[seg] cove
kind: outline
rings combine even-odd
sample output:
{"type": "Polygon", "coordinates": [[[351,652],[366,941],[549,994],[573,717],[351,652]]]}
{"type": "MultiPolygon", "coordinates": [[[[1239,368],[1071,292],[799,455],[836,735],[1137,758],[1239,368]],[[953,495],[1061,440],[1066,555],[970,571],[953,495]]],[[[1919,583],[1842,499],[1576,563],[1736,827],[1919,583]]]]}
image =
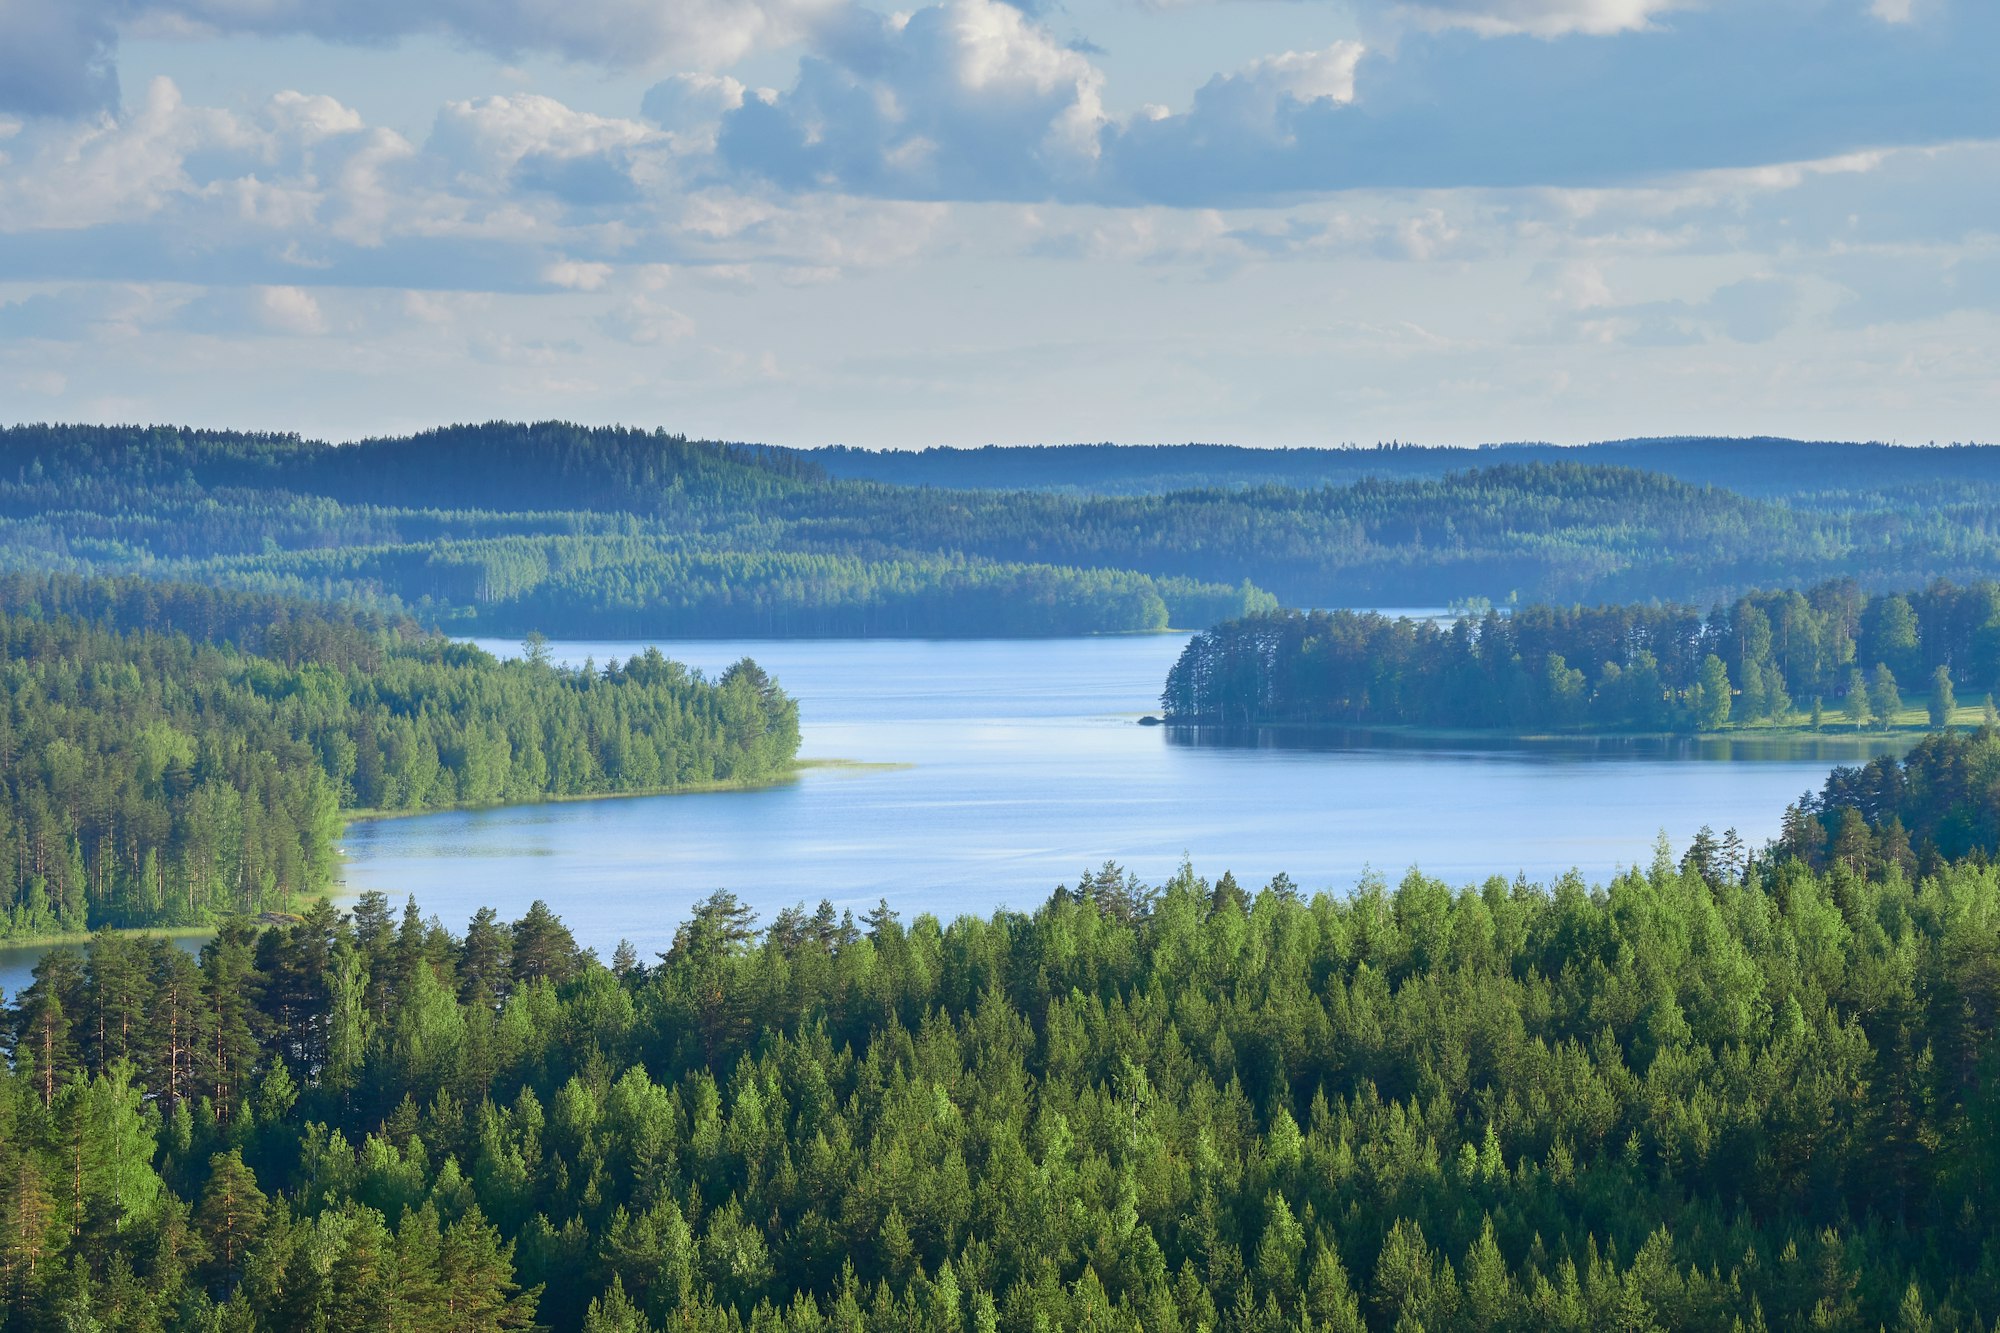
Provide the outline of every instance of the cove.
{"type": "MultiPolygon", "coordinates": [[[[1574,867],[1594,881],[1647,859],[1660,830],[1682,847],[1700,826],[1735,827],[1752,847],[1775,835],[1785,806],[1821,783],[1832,766],[1866,756],[1850,742],[1574,740],[1526,744],[1375,735],[1230,735],[1141,726],[1186,635],[1043,640],[666,642],[663,652],[712,674],[749,654],[800,700],[806,761],[849,761],[805,768],[793,782],[772,788],[450,812],[352,824],[344,837],[343,895],[380,889],[399,907],[407,894],[456,931],[484,904],[512,920],[535,898],[546,899],[584,943],[606,955],[622,936],[646,954],[665,949],[693,902],[727,887],[767,919],[784,906],[826,898],[859,914],[882,897],[906,917],[1029,909],[1107,857],[1157,883],[1188,857],[1204,877],[1230,870],[1251,888],[1284,871],[1306,891],[1346,892],[1370,869],[1394,880],[1412,866],[1456,884],[1519,874],[1543,882],[1574,867]]],[[[553,642],[550,650],[564,662],[629,656],[641,643],[553,642]]],[[[493,652],[515,653],[512,642],[480,641],[493,652]]]]}

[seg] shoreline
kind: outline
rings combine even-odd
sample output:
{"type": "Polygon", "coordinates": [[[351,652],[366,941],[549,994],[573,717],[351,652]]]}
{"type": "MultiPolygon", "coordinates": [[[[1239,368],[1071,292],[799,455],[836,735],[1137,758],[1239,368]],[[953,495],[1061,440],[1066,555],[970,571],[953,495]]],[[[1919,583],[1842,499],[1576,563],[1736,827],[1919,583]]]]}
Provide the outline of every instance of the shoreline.
{"type": "MultiPolygon", "coordinates": [[[[795,782],[808,770],[890,771],[914,767],[908,764],[867,762],[839,759],[794,760],[781,774],[756,780],[734,779],[643,790],[544,796],[534,800],[469,804],[460,803],[410,810],[353,809],[341,812],[342,834],[353,824],[459,812],[493,810],[618,799],[634,799],[775,788],[795,782]]],[[[45,949],[86,944],[101,932],[127,937],[195,938],[213,935],[222,922],[209,925],[162,925],[101,927],[93,930],[52,932],[0,938],[0,952],[13,949],[45,949]]],[[[335,899],[341,896],[338,884],[321,894],[295,894],[296,907],[304,907],[316,898],[335,899]]],[[[282,915],[298,915],[297,910],[264,909],[282,915]]],[[[347,854],[336,845],[335,858],[344,861],[347,854]]]]}
{"type": "Polygon", "coordinates": [[[0,938],[0,954],[12,949],[49,948],[86,944],[95,936],[105,933],[127,937],[194,938],[212,935],[218,926],[159,925],[155,926],[108,927],[85,931],[71,931],[13,937],[0,938]]]}
{"type": "Polygon", "coordinates": [[[473,812],[621,799],[633,799],[776,788],[797,781],[802,773],[812,768],[841,766],[849,761],[831,760],[794,760],[778,775],[757,779],[724,779],[701,783],[618,791],[545,795],[530,799],[470,803],[459,802],[414,809],[355,808],[341,812],[343,830],[354,824],[453,813],[473,812]]]}
{"type": "Polygon", "coordinates": [[[1453,728],[1404,723],[1269,721],[1233,722],[1185,721],[1154,713],[1159,720],[1150,724],[1168,728],[1221,731],[1272,731],[1302,734],[1370,734],[1444,741],[1479,741],[1493,743],[1535,743],[1609,740],[1632,741],[1811,741],[1849,744],[1920,739],[1936,730],[1977,731],[1981,724],[1954,722],[1941,729],[1924,724],[1899,724],[1889,729],[1854,729],[1850,723],[1816,730],[1804,725],[1768,726],[1759,724],[1697,732],[1594,730],[1560,731],[1519,731],[1502,728],[1453,728]]]}

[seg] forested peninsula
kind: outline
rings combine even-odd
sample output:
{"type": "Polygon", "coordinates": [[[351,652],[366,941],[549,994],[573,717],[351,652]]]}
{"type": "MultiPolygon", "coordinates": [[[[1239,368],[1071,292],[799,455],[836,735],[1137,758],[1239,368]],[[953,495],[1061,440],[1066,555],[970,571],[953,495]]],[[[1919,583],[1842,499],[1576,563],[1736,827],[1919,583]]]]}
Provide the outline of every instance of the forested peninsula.
{"type": "Polygon", "coordinates": [[[652,651],[594,668],[565,668],[537,658],[507,662],[376,613],[147,581],[0,576],[4,703],[0,715],[0,937],[14,939],[114,925],[203,925],[232,914],[296,908],[329,888],[343,815],[359,810],[408,812],[447,807],[767,781],[789,772],[799,740],[796,704],[748,658],[711,681],[652,651]]]}
{"type": "Polygon", "coordinates": [[[1342,611],[1259,615],[1228,622],[1194,637],[1171,670],[1161,698],[1168,722],[1202,725],[1402,726],[1525,733],[1586,731],[1642,734],[1712,732],[1747,726],[1859,730],[1974,722],[2000,683],[2000,585],[1989,581],[1958,588],[1941,581],[1918,593],[1870,593],[1844,579],[1801,591],[1756,592],[1704,613],[1689,605],[1532,606],[1441,620],[1342,611]]]}
{"type": "Polygon", "coordinates": [[[1282,876],[1257,895],[1190,869],[1155,887],[1107,866],[1033,910],[952,921],[791,909],[763,928],[727,893],[704,901],[657,960],[585,954],[542,904],[510,924],[482,911],[457,934],[371,894],[346,914],[320,902],[293,924],[226,924],[197,960],[167,944],[111,935],[49,954],[9,1014],[11,1059],[0,1065],[0,1327],[105,1329],[726,1330],[1144,1330],[1827,1329],[1988,1330],[2000,1315],[2000,1069],[2000,877],[1991,866],[1996,737],[1941,738],[1922,762],[1840,774],[1756,855],[1709,836],[1599,887],[1504,880],[1456,888],[1418,874],[1306,900],[1282,876]],[[1989,816],[1958,860],[1894,831],[1952,825],[1977,805],[1989,816]],[[1934,789],[1934,770],[1987,775],[1934,789]],[[1895,809],[1865,807],[1886,783],[1895,809]]]}
{"type": "Polygon", "coordinates": [[[1985,577],[2000,561],[2000,536],[1988,520],[2000,496],[2000,450],[1825,446],[1812,467],[1788,440],[1637,442],[1620,446],[1310,451],[1294,457],[1253,450],[1032,451],[875,458],[850,450],[787,450],[635,430],[492,422],[336,446],[295,436],[158,427],[24,426],[0,430],[0,566],[91,575],[138,574],[257,592],[356,601],[457,633],[583,637],[1028,636],[1194,629],[1278,607],[1442,605],[1454,600],[1729,599],[1753,589],[1853,578],[1873,592],[1985,577]],[[1690,479],[1729,477],[1741,490],[1690,479]]]}

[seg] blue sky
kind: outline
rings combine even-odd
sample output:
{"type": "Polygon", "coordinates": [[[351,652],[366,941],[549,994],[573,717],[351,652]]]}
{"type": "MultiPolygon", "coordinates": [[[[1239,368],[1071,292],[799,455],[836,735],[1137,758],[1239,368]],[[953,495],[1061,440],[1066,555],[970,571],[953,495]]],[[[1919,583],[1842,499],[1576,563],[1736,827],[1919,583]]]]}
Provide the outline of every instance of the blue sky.
{"type": "Polygon", "coordinates": [[[171,420],[353,437],[452,420],[559,416],[794,444],[1214,440],[1252,444],[1595,438],[1685,432],[1905,440],[1995,439],[2000,380],[2000,5],[1978,0],[945,0],[895,10],[855,0],[0,0],[0,420],[171,420]]]}

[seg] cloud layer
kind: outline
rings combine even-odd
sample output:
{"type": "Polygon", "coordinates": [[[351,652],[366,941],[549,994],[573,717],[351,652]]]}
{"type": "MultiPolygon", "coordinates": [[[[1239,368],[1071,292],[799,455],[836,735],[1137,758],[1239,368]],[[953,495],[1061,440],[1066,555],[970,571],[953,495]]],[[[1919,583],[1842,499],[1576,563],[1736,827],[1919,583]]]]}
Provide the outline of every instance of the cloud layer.
{"type": "Polygon", "coordinates": [[[1090,46],[1090,6],[932,0],[893,14],[850,0],[494,0],[0,0],[0,399],[20,415],[198,415],[239,401],[318,414],[316,429],[382,429],[477,413],[627,415],[728,434],[864,441],[1191,434],[1263,440],[1581,433],[1691,428],[1808,430],[1784,413],[1823,413],[1826,433],[1896,434],[1903,413],[1946,435],[1999,410],[2000,234],[1989,195],[2000,170],[2000,102],[1985,65],[2000,42],[2000,8],[1956,0],[1368,0],[1280,9],[1299,18],[1270,43],[1199,57],[1155,106],[1120,93],[1119,58],[1090,46]],[[360,49],[420,35],[459,46],[451,75],[400,99],[341,82],[360,49]],[[220,34],[271,34],[272,66],[161,78],[158,63],[220,34]],[[312,38],[350,49],[327,67],[286,65],[312,38]],[[1713,408],[1715,420],[1630,418],[1646,402],[1663,412],[1713,408]]]}
{"type": "Polygon", "coordinates": [[[613,68],[722,67],[756,51],[797,41],[837,7],[837,0],[598,0],[568,4],[553,0],[0,0],[0,112],[71,115],[115,104],[117,93],[115,61],[120,34],[133,28],[186,34],[306,35],[337,43],[379,44],[413,36],[437,35],[505,57],[537,52],[613,68]]]}

